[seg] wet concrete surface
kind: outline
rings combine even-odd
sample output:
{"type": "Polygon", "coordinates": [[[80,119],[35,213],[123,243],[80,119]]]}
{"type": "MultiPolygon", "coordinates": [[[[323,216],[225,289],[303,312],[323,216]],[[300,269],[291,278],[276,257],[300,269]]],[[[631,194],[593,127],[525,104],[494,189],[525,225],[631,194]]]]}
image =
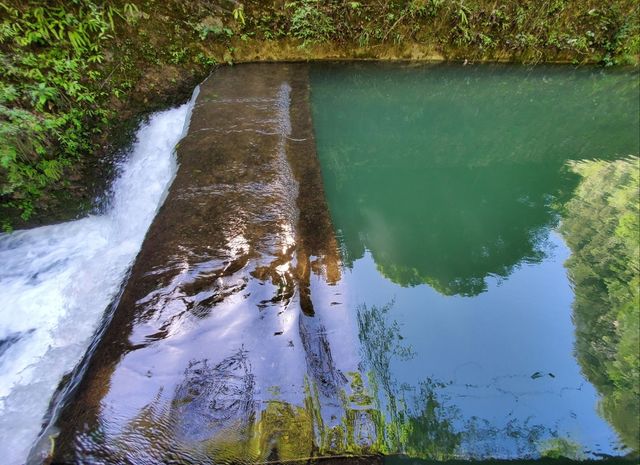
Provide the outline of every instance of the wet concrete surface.
{"type": "Polygon", "coordinates": [[[112,319],[88,362],[82,379],[48,432],[55,437],[49,460],[55,463],[227,463],[282,462],[322,455],[316,443],[319,410],[340,409],[337,395],[347,379],[332,357],[327,326],[322,313],[336,297],[340,275],[337,245],[323,193],[310,116],[308,73],[306,65],[253,64],[218,69],[200,86],[187,135],[177,146],[179,169],[166,200],[150,228],[112,319]]]}

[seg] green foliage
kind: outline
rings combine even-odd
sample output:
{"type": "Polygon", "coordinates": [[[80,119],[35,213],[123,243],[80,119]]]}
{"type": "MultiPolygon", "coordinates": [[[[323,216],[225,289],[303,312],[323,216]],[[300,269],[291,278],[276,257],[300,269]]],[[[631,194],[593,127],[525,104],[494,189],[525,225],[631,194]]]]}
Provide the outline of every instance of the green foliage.
{"type": "MultiPolygon", "coordinates": [[[[158,99],[150,88],[172,86],[145,82],[151,69],[155,73],[168,64],[178,76],[200,76],[217,62],[242,59],[244,51],[259,57],[260,42],[293,38],[303,46],[331,42],[345,49],[364,46],[366,56],[386,53],[383,44],[420,44],[455,60],[512,56],[519,60],[534,61],[554,59],[599,60],[605,65],[636,62],[640,51],[640,3],[628,0],[598,3],[586,0],[564,1],[459,0],[349,1],[294,0],[286,2],[248,0],[242,3],[231,2],[212,9],[209,2],[95,0],[0,0],[0,137],[0,205],[18,208],[27,219],[36,205],[46,204],[48,191],[64,185],[70,168],[77,166],[81,156],[92,152],[99,133],[107,128],[106,122],[133,112],[134,88],[145,102],[158,99]]],[[[176,81],[174,74],[166,82],[176,81]]]]}
{"type": "Polygon", "coordinates": [[[209,68],[217,64],[217,60],[213,57],[204,53],[200,52],[194,57],[194,61],[199,64],[208,68],[209,68]]]}
{"type": "Polygon", "coordinates": [[[171,46],[169,49],[169,55],[170,57],[169,62],[173,64],[179,64],[185,61],[188,53],[187,49],[183,47],[171,46]]]}
{"type": "Polygon", "coordinates": [[[133,3],[126,3],[123,7],[123,17],[129,24],[133,25],[137,24],[142,14],[137,6],[133,3]]]}
{"type": "Polygon", "coordinates": [[[244,11],[244,7],[241,5],[233,10],[232,15],[235,21],[239,22],[244,27],[246,23],[244,11]]]}
{"type": "Polygon", "coordinates": [[[98,124],[106,118],[108,112],[95,104],[106,96],[95,88],[102,76],[95,66],[104,60],[102,45],[114,30],[114,16],[121,13],[111,6],[99,6],[91,1],[77,0],[66,6],[42,6],[42,2],[32,2],[16,7],[0,2],[1,21],[0,26],[0,61],[5,71],[0,86],[0,196],[22,212],[22,218],[27,219],[33,211],[35,200],[52,184],[60,181],[65,169],[76,159],[91,148],[89,127],[98,124]]]}
{"type": "MultiPolygon", "coordinates": [[[[538,2],[533,0],[496,2],[487,0],[464,1],[422,0],[410,0],[402,2],[322,2],[314,0],[300,0],[287,3],[288,35],[301,40],[305,45],[329,40],[366,47],[392,42],[398,44],[414,42],[430,45],[448,55],[453,51],[457,56],[488,58],[498,51],[521,57],[530,61],[569,56],[579,61],[586,58],[599,60],[605,65],[635,62],[640,51],[640,8],[637,3],[621,0],[593,8],[592,3],[580,0],[570,3],[560,0],[538,2]]],[[[261,29],[268,30],[265,38],[274,39],[272,24],[261,23],[261,29]]],[[[276,15],[268,14],[271,21],[276,15]]]]}
{"type": "Polygon", "coordinates": [[[206,40],[210,35],[215,39],[223,39],[233,37],[233,31],[229,28],[224,26],[223,22],[219,18],[211,17],[207,17],[193,27],[198,34],[200,40],[206,40]]]}
{"type": "Polygon", "coordinates": [[[251,26],[259,36],[261,38],[267,41],[269,41],[285,37],[287,36],[286,24],[287,22],[287,17],[285,13],[289,13],[290,10],[265,10],[267,11],[262,11],[258,14],[253,16],[251,20],[251,26]]]}
{"type": "Polygon", "coordinates": [[[543,442],[539,448],[542,456],[554,459],[561,459],[563,458],[573,460],[584,460],[585,458],[580,445],[568,439],[560,437],[556,437],[543,442]]]}
{"type": "Polygon", "coordinates": [[[317,0],[302,0],[287,3],[286,7],[292,10],[290,32],[293,37],[302,40],[303,46],[313,43],[317,43],[326,41],[330,39],[335,31],[332,18],[324,11],[322,3],[317,0]]]}

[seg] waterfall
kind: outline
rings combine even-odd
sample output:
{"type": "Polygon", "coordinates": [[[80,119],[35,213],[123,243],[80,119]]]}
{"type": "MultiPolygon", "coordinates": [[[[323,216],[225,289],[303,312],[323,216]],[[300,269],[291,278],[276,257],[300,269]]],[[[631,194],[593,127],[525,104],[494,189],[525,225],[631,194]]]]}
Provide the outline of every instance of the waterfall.
{"type": "Polygon", "coordinates": [[[127,158],[118,168],[119,174],[114,181],[105,213],[65,223],[0,235],[0,388],[0,447],[5,465],[23,463],[32,444],[38,435],[51,398],[64,375],[70,372],[83,356],[102,320],[105,310],[117,293],[142,244],[145,235],[165,196],[177,170],[174,148],[186,131],[194,98],[191,103],[155,114],[138,129],[135,142],[127,158]]]}

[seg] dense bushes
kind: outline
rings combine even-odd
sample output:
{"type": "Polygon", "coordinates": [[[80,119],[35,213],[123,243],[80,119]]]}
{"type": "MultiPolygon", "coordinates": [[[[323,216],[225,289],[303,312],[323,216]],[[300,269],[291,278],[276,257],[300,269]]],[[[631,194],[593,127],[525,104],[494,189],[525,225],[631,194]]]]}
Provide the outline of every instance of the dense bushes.
{"type": "MultiPolygon", "coordinates": [[[[182,48],[170,45],[159,50],[149,49],[149,43],[143,39],[144,29],[138,32],[134,47],[131,38],[138,22],[150,17],[134,3],[96,2],[89,0],[54,1],[0,2],[0,66],[3,71],[0,81],[0,225],[6,229],[15,221],[17,212],[26,221],[37,206],[45,206],[53,201],[52,190],[63,191],[71,177],[77,177],[77,169],[90,154],[96,151],[102,133],[118,119],[117,111],[125,109],[131,101],[131,95],[142,77],[145,64],[160,66],[182,62],[182,48]]],[[[214,62],[206,57],[198,57],[200,62],[191,64],[204,70],[214,62]]]]}
{"type": "Polygon", "coordinates": [[[72,8],[35,6],[23,10],[0,3],[4,18],[0,26],[0,42],[2,46],[0,65],[4,71],[0,86],[0,167],[2,171],[0,181],[0,194],[21,211],[25,219],[32,213],[33,202],[49,184],[61,180],[65,169],[76,159],[91,148],[89,135],[95,123],[106,118],[108,112],[100,102],[109,94],[98,85],[103,78],[97,67],[104,59],[104,42],[114,30],[114,18],[119,12],[111,7],[100,7],[91,2],[74,1],[72,8]]]}
{"type": "Polygon", "coordinates": [[[532,62],[550,60],[597,61],[607,65],[635,61],[640,45],[638,1],[631,0],[600,1],[592,0],[403,0],[371,1],[320,0],[270,1],[198,0],[189,2],[152,0],[112,1],[82,0],[5,0],[0,6],[0,158],[0,223],[7,225],[9,210],[27,219],[36,207],[51,204],[51,190],[64,188],[70,172],[96,151],[96,141],[107,139],[113,122],[153,106],[160,93],[173,94],[179,86],[190,87],[215,63],[260,59],[297,59],[367,57],[413,58],[404,52],[415,45],[449,59],[509,59],[532,62]]]}
{"type": "Polygon", "coordinates": [[[249,22],[259,38],[268,39],[290,35],[302,39],[304,43],[328,41],[363,46],[377,46],[384,44],[416,43],[429,45],[445,56],[460,58],[488,58],[493,56],[523,58],[532,61],[559,58],[573,60],[586,59],[611,64],[636,60],[640,44],[638,19],[640,12],[637,2],[624,0],[606,3],[586,0],[509,1],[467,0],[412,0],[377,2],[371,1],[334,1],[302,0],[287,2],[283,11],[273,7],[274,13],[263,16],[264,2],[257,2],[249,12],[249,22]]]}

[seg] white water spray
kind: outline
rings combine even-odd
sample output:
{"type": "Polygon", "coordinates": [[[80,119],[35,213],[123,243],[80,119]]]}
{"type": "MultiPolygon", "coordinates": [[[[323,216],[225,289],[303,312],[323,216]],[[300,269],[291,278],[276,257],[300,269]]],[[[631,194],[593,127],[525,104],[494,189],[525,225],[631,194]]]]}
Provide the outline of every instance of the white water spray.
{"type": "Polygon", "coordinates": [[[186,129],[192,103],[156,114],[138,130],[136,142],[130,155],[120,168],[120,173],[113,186],[110,206],[106,214],[61,224],[0,235],[0,448],[4,464],[22,464],[42,427],[42,422],[52,396],[62,377],[73,369],[85,353],[107,307],[118,291],[125,276],[141,246],[146,232],[163,200],[176,171],[174,148],[186,129]]]}

